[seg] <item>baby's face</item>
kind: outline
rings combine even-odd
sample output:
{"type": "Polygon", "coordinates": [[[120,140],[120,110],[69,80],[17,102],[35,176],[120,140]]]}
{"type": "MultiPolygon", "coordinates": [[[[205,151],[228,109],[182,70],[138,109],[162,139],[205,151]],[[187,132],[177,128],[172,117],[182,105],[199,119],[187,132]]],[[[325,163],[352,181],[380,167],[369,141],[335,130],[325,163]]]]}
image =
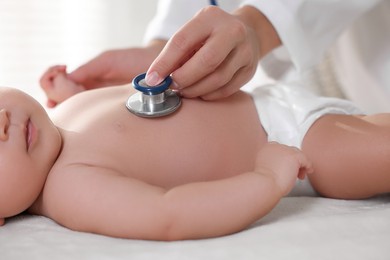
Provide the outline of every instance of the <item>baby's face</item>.
{"type": "Polygon", "coordinates": [[[0,224],[2,224],[5,217],[13,216],[27,209],[39,195],[45,182],[48,173],[58,155],[61,145],[61,137],[58,130],[54,125],[43,108],[38,102],[28,95],[16,89],[6,88],[0,87],[0,224]]]}

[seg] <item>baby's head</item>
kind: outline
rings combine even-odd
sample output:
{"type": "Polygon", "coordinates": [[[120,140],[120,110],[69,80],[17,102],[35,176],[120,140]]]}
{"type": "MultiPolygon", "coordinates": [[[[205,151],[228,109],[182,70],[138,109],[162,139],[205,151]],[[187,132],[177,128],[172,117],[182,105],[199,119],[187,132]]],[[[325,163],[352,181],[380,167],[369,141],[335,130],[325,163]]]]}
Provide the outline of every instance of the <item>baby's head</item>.
{"type": "Polygon", "coordinates": [[[59,132],[48,116],[43,107],[35,100],[25,93],[16,89],[0,87],[0,225],[4,223],[4,218],[13,216],[27,209],[38,197],[42,189],[48,174],[59,153],[61,146],[61,137],[59,132]]]}

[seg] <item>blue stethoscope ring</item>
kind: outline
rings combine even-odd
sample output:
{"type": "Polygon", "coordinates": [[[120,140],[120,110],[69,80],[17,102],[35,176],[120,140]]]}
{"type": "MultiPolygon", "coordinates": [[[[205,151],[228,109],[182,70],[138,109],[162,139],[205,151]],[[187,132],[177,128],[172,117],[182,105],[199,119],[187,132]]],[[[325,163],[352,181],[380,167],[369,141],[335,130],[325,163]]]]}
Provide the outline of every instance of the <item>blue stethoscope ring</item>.
{"type": "Polygon", "coordinates": [[[156,95],[161,93],[167,90],[171,84],[173,79],[169,76],[164,79],[161,83],[155,86],[149,86],[145,83],[145,79],[146,73],[143,73],[138,75],[133,79],[132,83],[134,88],[139,91],[147,95],[156,95]]]}
{"type": "Polygon", "coordinates": [[[181,103],[181,99],[176,92],[172,91],[169,87],[172,82],[172,78],[169,76],[162,81],[159,85],[155,86],[148,86],[145,81],[146,72],[135,77],[132,82],[133,86],[138,92],[129,97],[126,103],[127,109],[134,114],[141,117],[149,117],[149,118],[166,116],[176,111],[180,107],[181,103]]]}

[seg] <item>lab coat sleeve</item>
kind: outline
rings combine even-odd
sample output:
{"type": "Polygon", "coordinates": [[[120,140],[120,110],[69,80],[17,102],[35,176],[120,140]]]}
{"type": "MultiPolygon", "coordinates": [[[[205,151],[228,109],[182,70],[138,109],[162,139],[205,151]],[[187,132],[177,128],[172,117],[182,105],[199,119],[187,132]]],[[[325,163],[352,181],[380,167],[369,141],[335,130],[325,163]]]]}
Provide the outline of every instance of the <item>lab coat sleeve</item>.
{"type": "Polygon", "coordinates": [[[381,0],[271,0],[244,0],[241,5],[250,5],[255,7],[263,13],[270,21],[273,24],[289,54],[290,58],[298,70],[303,71],[312,67],[320,61],[324,53],[343,31],[355,20],[360,16],[378,4],[381,0]]]}
{"type": "Polygon", "coordinates": [[[209,4],[209,0],[161,0],[158,2],[156,15],[154,17],[148,25],[144,38],[144,43],[148,43],[151,39],[162,39],[167,40],[176,32],[201,9],[209,4]]]}

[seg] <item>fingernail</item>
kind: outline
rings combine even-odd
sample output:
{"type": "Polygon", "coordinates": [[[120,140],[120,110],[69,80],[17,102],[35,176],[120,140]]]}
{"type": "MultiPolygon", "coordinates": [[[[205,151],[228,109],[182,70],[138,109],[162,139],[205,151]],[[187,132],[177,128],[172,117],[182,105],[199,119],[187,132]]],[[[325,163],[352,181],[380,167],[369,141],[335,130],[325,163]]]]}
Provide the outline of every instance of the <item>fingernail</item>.
{"type": "Polygon", "coordinates": [[[150,86],[154,86],[160,83],[162,80],[158,73],[154,71],[155,72],[148,73],[145,78],[146,84],[150,86]]]}

